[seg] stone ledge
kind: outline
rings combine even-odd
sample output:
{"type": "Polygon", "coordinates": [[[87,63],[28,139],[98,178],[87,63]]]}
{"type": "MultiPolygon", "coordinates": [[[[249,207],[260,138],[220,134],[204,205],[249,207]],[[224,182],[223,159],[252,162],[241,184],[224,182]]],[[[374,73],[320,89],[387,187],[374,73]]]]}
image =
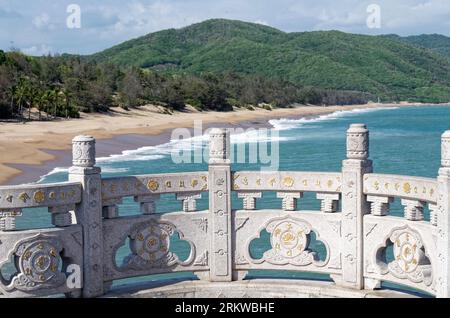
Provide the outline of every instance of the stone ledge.
{"type": "Polygon", "coordinates": [[[391,290],[354,290],[336,286],[333,282],[297,280],[256,279],[252,280],[237,281],[228,283],[216,282],[194,281],[169,281],[130,285],[116,288],[102,297],[108,298],[414,298],[418,296],[391,290]]]}

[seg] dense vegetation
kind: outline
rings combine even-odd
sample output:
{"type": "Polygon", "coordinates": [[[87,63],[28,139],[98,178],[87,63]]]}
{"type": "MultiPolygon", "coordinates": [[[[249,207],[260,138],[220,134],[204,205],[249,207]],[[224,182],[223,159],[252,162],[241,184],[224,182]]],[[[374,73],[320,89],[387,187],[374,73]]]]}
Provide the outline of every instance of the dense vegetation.
{"type": "Polygon", "coordinates": [[[218,74],[229,71],[241,74],[252,74],[274,79],[281,79],[300,85],[329,89],[360,91],[370,93],[385,101],[395,101],[402,100],[432,102],[446,102],[450,100],[450,61],[445,57],[428,50],[383,36],[371,36],[348,34],[335,31],[327,31],[296,33],[286,33],[263,25],[219,19],[207,21],[177,30],[173,29],[153,33],[124,43],[88,57],[97,61],[109,61],[124,66],[133,66],[156,69],[179,74],[200,74],[206,71],[218,74]]]}
{"type": "Polygon", "coordinates": [[[219,76],[209,73],[204,73],[198,76],[166,74],[134,67],[122,68],[112,63],[99,63],[76,57],[49,57],[34,58],[15,52],[4,53],[0,50],[0,118],[14,118],[31,119],[31,108],[39,109],[39,119],[59,117],[78,117],[80,111],[87,112],[107,111],[110,107],[117,106],[125,108],[134,107],[149,103],[165,106],[168,113],[175,109],[180,111],[188,104],[200,110],[229,111],[233,106],[251,108],[258,105],[268,108],[289,106],[294,103],[325,105],[336,104],[366,103],[372,96],[357,92],[326,90],[300,86],[287,82],[255,76],[246,76],[230,73],[219,76]]]}
{"type": "Polygon", "coordinates": [[[450,59],[433,51],[444,54],[447,47],[445,37],[402,38],[395,36],[370,36],[347,34],[335,31],[321,32],[287,33],[262,25],[228,20],[210,20],[177,30],[165,30],[132,40],[91,56],[62,56],[30,57],[14,51],[6,53],[0,50],[0,118],[31,118],[31,108],[38,109],[40,118],[67,117],[78,117],[80,112],[106,111],[113,106],[128,108],[150,103],[166,107],[166,111],[181,110],[188,104],[200,110],[228,111],[235,107],[288,107],[295,103],[322,105],[366,103],[371,100],[391,101],[450,102],[450,59]]]}
{"type": "Polygon", "coordinates": [[[395,40],[400,41],[418,46],[429,49],[435,52],[443,55],[450,58],[450,38],[443,35],[437,34],[424,34],[422,35],[402,37],[395,35],[386,35],[386,37],[395,40]]]}

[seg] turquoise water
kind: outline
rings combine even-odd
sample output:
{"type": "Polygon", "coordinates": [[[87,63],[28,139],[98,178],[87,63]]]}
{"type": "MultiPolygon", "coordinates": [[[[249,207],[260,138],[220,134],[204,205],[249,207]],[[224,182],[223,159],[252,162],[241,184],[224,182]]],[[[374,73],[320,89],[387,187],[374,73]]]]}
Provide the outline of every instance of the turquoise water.
{"type": "MultiPolygon", "coordinates": [[[[378,173],[388,173],[430,177],[435,177],[439,168],[440,156],[440,136],[445,130],[450,129],[450,107],[430,106],[372,110],[346,111],[311,119],[286,119],[269,121],[279,134],[280,159],[279,170],[290,171],[300,170],[307,171],[340,171],[341,162],[345,157],[345,146],[346,130],[351,123],[366,123],[370,131],[370,156],[374,163],[374,171],[378,173]]],[[[105,177],[117,176],[207,170],[207,164],[173,164],[169,153],[173,147],[192,147],[188,142],[178,143],[172,142],[158,147],[147,147],[107,158],[100,158],[99,163],[105,177]]],[[[34,209],[24,212],[24,216],[18,219],[18,226],[22,228],[34,228],[50,226],[50,216],[43,210],[34,209]]],[[[173,195],[163,196],[157,207],[158,211],[162,213],[180,210],[180,204],[173,195]]],[[[40,183],[67,181],[67,170],[58,169],[41,179],[40,183]]],[[[274,193],[268,193],[256,204],[261,207],[279,208],[281,204],[274,193]]],[[[138,214],[138,205],[130,198],[126,198],[120,209],[121,215],[138,214]]],[[[312,194],[306,194],[299,204],[301,209],[319,209],[319,203],[312,194]]],[[[172,248],[182,258],[186,257],[185,243],[174,239],[172,248]]],[[[252,248],[252,254],[256,257],[267,249],[267,242],[256,242],[252,248]]],[[[260,170],[260,164],[233,164],[233,170],[260,170]]],[[[247,135],[244,139],[242,135],[233,137],[233,141],[239,142],[243,140],[254,142],[258,140],[257,136],[247,135]]],[[[205,138],[197,138],[194,147],[205,147],[205,138]]],[[[207,200],[205,197],[198,202],[199,209],[207,209],[207,200]]],[[[233,200],[234,209],[241,207],[242,203],[234,195],[233,200]]],[[[393,214],[401,214],[398,201],[393,207],[393,214]]],[[[270,276],[281,275],[292,277],[298,277],[291,273],[276,274],[272,272],[270,276]]],[[[313,245],[321,255],[321,244],[314,242],[313,245]]],[[[119,260],[126,253],[125,249],[118,256],[119,260]]],[[[251,273],[255,276],[262,275],[262,273],[251,273]]],[[[267,239],[266,232],[262,236],[267,239]]]]}

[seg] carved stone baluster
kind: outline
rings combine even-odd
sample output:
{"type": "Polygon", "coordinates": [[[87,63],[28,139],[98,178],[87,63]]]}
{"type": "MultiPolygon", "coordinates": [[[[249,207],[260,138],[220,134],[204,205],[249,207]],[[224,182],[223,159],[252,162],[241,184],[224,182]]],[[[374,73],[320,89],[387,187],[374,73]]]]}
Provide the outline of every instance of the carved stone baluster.
{"type": "Polygon", "coordinates": [[[197,211],[196,200],[198,200],[202,198],[202,197],[201,193],[186,193],[182,194],[176,194],[177,200],[182,201],[182,208],[184,212],[193,212],[197,211]]]}
{"type": "Polygon", "coordinates": [[[298,199],[303,197],[303,193],[299,192],[278,192],[277,194],[277,198],[281,198],[282,200],[282,207],[283,211],[295,211],[297,207],[297,199],[298,199]]]}
{"type": "Polygon", "coordinates": [[[81,183],[82,189],[82,198],[81,203],[77,204],[75,212],[78,224],[82,225],[83,233],[83,285],[82,296],[88,298],[99,296],[104,293],[103,276],[103,232],[101,186],[101,169],[95,166],[95,138],[88,136],[78,136],[73,139],[73,165],[69,170],[69,180],[75,182],[81,183]]]}
{"type": "Polygon", "coordinates": [[[402,198],[401,203],[404,207],[404,216],[407,220],[414,221],[423,221],[424,217],[423,210],[425,203],[417,200],[411,200],[403,199],[402,198]]]}
{"type": "Polygon", "coordinates": [[[437,204],[433,204],[429,203],[428,205],[430,213],[430,224],[434,225],[432,226],[437,226],[438,222],[438,206],[437,204]]]}
{"type": "Polygon", "coordinates": [[[49,212],[51,213],[52,219],[52,224],[57,227],[65,227],[70,226],[73,224],[72,215],[71,211],[75,211],[75,205],[65,205],[63,206],[59,206],[49,207],[49,212]]]}
{"type": "Polygon", "coordinates": [[[230,137],[228,132],[224,129],[212,129],[210,133],[209,154],[209,175],[208,179],[209,199],[209,209],[211,224],[210,239],[211,237],[210,253],[211,257],[210,270],[210,281],[231,281],[233,277],[232,268],[232,239],[231,190],[230,148],[230,137]]]}
{"type": "Polygon", "coordinates": [[[148,215],[156,213],[156,201],[160,199],[160,195],[147,195],[145,196],[139,196],[135,197],[135,201],[140,203],[140,209],[142,214],[144,215],[148,215]]]}
{"type": "Polygon", "coordinates": [[[367,201],[372,203],[371,204],[371,214],[377,216],[385,216],[389,214],[390,206],[390,204],[394,202],[394,198],[389,197],[385,196],[367,196],[367,201]]]}
{"type": "Polygon", "coordinates": [[[437,263],[436,284],[437,297],[450,297],[450,130],[442,134],[441,145],[441,167],[437,178],[438,182],[437,223],[438,233],[437,246],[437,250],[436,254],[438,257],[437,263]]]}
{"type": "Polygon", "coordinates": [[[5,232],[10,231],[15,231],[16,229],[16,217],[22,215],[22,210],[20,209],[3,209],[1,210],[0,211],[0,230],[5,232]]]}
{"type": "Polygon", "coordinates": [[[343,161],[342,174],[342,214],[343,219],[342,224],[342,276],[338,283],[344,286],[359,289],[364,289],[364,282],[363,278],[364,274],[363,249],[362,243],[364,239],[363,234],[363,219],[364,215],[369,213],[370,209],[369,204],[365,199],[363,191],[363,180],[364,174],[372,172],[372,163],[369,159],[369,132],[367,128],[364,124],[352,124],[347,132],[347,159],[343,161]]]}
{"type": "Polygon", "coordinates": [[[338,193],[317,193],[316,198],[321,201],[321,211],[325,213],[333,213],[337,212],[339,200],[340,200],[340,194],[338,193]]]}
{"type": "Polygon", "coordinates": [[[103,207],[102,208],[102,213],[104,218],[106,219],[110,219],[117,218],[119,215],[119,209],[118,205],[122,204],[122,199],[120,198],[116,198],[118,199],[114,199],[104,200],[102,203],[103,207]]]}
{"type": "Polygon", "coordinates": [[[255,210],[256,208],[256,199],[258,198],[262,198],[262,193],[260,192],[240,192],[237,197],[243,199],[243,206],[244,210],[255,210]]]}

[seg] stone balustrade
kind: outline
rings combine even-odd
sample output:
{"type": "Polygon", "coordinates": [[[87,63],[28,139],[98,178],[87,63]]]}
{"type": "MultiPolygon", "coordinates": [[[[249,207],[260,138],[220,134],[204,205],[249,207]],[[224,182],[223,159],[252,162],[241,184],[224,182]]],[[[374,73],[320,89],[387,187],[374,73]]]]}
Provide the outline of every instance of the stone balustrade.
{"type": "Polygon", "coordinates": [[[64,294],[69,297],[96,297],[106,294],[115,280],[163,273],[192,272],[202,281],[225,283],[243,279],[251,270],[285,270],[328,274],[338,287],[357,290],[378,289],[383,281],[417,289],[439,297],[450,297],[450,232],[450,130],[442,136],[442,166],[436,179],[392,175],[374,174],[369,155],[369,133],[364,124],[354,124],[347,132],[347,155],[340,172],[266,172],[232,171],[230,163],[230,142],[227,130],[215,129],[211,131],[209,171],[102,178],[100,168],[95,167],[95,139],[82,135],[73,139],[73,165],[69,172],[69,182],[55,184],[0,187],[0,291],[4,297],[31,297],[64,294]],[[47,207],[54,227],[45,229],[17,230],[15,220],[21,217],[23,208],[47,207]],[[180,212],[157,213],[158,200],[165,194],[174,194],[180,205],[180,212]],[[132,197],[140,207],[140,214],[123,216],[118,213],[125,197],[132,197]],[[191,253],[182,259],[173,251],[171,238],[175,235],[188,244],[191,253]],[[257,203],[267,192],[273,192],[280,201],[280,209],[265,209],[257,203]],[[319,211],[305,210],[302,206],[303,194],[313,192],[321,203],[319,211]],[[259,257],[251,252],[252,241],[261,239],[264,231],[270,236],[267,248],[259,257]],[[121,264],[117,264],[117,252],[128,241],[129,253],[121,264]],[[391,206],[396,200],[404,207],[402,217],[391,214],[391,206]],[[209,209],[198,211],[196,202],[208,195],[209,209]],[[243,210],[233,208],[231,198],[233,191],[243,203],[243,210]],[[14,270],[7,276],[2,268],[13,263],[14,270]],[[322,250],[318,251],[312,240],[321,243],[322,250]]]}

